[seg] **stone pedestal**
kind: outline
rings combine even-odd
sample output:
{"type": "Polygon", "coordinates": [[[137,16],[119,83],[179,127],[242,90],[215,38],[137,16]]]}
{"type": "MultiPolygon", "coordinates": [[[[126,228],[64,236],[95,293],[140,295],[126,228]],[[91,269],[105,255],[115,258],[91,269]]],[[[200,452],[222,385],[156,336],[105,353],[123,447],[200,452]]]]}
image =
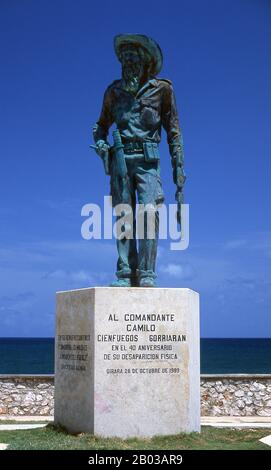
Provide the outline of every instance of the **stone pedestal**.
{"type": "Polygon", "coordinates": [[[87,432],[106,437],[115,436],[124,438],[134,436],[147,437],[185,432],[200,431],[200,366],[199,343],[199,295],[192,290],[173,288],[100,288],[82,289],[57,293],[57,302],[55,385],[55,422],[63,426],[72,433],[87,432]]]}

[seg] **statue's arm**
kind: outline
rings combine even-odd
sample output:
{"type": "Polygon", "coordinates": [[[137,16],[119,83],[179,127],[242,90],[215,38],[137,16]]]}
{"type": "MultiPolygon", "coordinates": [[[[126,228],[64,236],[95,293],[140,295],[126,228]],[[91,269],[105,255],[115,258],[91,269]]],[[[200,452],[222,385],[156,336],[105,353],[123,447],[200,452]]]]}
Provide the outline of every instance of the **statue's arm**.
{"type": "Polygon", "coordinates": [[[106,174],[109,174],[109,145],[107,141],[108,133],[110,128],[114,121],[112,114],[113,101],[112,96],[112,92],[109,86],[104,95],[102,108],[100,116],[97,122],[93,128],[93,137],[96,144],[96,153],[101,157],[103,161],[106,174]]]}
{"type": "Polygon", "coordinates": [[[109,168],[109,145],[107,140],[109,129],[113,123],[112,108],[113,104],[112,99],[112,94],[109,86],[104,95],[103,103],[101,113],[99,119],[93,128],[93,137],[96,144],[95,149],[97,154],[102,158],[104,166],[105,172],[108,175],[110,171],[109,168]]]}
{"type": "Polygon", "coordinates": [[[93,137],[96,143],[100,141],[104,141],[104,143],[107,143],[107,138],[109,130],[114,121],[112,114],[113,100],[112,91],[110,87],[104,93],[103,103],[101,113],[99,118],[93,129],[93,137]]]}
{"type": "Polygon", "coordinates": [[[167,139],[170,153],[171,157],[171,161],[173,170],[173,178],[175,184],[179,183],[180,187],[181,180],[183,185],[185,181],[185,176],[183,168],[184,164],[183,142],[182,135],[179,123],[175,94],[172,85],[168,82],[164,88],[162,107],[162,124],[167,134],[167,139]],[[179,182],[177,182],[177,172],[178,176],[179,182]]]}

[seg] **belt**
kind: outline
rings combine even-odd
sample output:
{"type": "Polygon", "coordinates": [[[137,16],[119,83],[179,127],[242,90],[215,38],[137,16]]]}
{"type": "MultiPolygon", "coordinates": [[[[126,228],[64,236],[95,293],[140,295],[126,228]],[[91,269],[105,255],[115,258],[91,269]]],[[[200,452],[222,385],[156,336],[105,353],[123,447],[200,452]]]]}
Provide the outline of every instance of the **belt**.
{"type": "Polygon", "coordinates": [[[133,153],[143,153],[143,143],[138,141],[134,141],[136,142],[128,142],[124,143],[124,152],[128,154],[133,153]]]}

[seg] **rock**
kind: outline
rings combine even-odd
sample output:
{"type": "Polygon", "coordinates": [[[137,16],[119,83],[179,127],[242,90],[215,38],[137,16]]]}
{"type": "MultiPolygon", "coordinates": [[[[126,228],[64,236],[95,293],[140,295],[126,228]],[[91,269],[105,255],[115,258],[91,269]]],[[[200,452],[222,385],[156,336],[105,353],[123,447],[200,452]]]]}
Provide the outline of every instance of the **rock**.
{"type": "Polygon", "coordinates": [[[237,400],[236,405],[239,409],[243,409],[245,406],[245,402],[242,400],[237,400]]]}
{"type": "Polygon", "coordinates": [[[257,400],[261,400],[265,394],[262,395],[260,392],[256,392],[255,391],[254,396],[256,399],[257,400]]]}
{"type": "Polygon", "coordinates": [[[244,400],[245,404],[249,406],[253,404],[253,400],[249,397],[245,397],[244,400]]]}
{"type": "Polygon", "coordinates": [[[39,415],[49,415],[50,408],[47,406],[44,407],[40,410],[39,415]]]}
{"type": "Polygon", "coordinates": [[[266,390],[266,385],[265,385],[262,383],[258,383],[258,389],[259,391],[263,391],[266,390]]]}
{"type": "Polygon", "coordinates": [[[246,406],[244,415],[247,416],[255,416],[255,409],[252,407],[247,407],[246,406]]]}
{"type": "Polygon", "coordinates": [[[218,416],[222,415],[222,412],[221,408],[217,407],[218,406],[213,406],[210,411],[210,415],[213,416],[218,416]]]}
{"type": "Polygon", "coordinates": [[[35,399],[36,397],[36,401],[42,401],[43,400],[43,396],[41,394],[37,394],[39,395],[36,395],[35,399]]]}
{"type": "Polygon", "coordinates": [[[271,418],[271,408],[263,408],[265,409],[257,410],[256,414],[259,416],[264,416],[262,417],[266,416],[268,417],[270,416],[271,418]]]}
{"type": "Polygon", "coordinates": [[[0,415],[4,415],[8,414],[8,407],[6,406],[0,405],[0,415]]]}
{"type": "Polygon", "coordinates": [[[209,398],[209,395],[207,394],[205,394],[201,396],[201,399],[202,403],[207,402],[209,398]]]}
{"type": "Polygon", "coordinates": [[[258,382],[252,382],[254,383],[250,386],[250,390],[253,391],[262,391],[266,389],[266,385],[263,384],[258,382]]]}
{"type": "Polygon", "coordinates": [[[253,382],[250,386],[250,391],[253,392],[257,392],[259,390],[258,385],[258,383],[257,382],[253,382]]]}
{"type": "Polygon", "coordinates": [[[5,404],[12,403],[13,402],[13,398],[12,398],[9,396],[5,398],[4,397],[3,401],[5,404]]]}
{"type": "Polygon", "coordinates": [[[21,405],[26,405],[31,404],[35,402],[35,394],[32,392],[28,392],[23,398],[21,403],[23,404],[21,405]]]}
{"type": "Polygon", "coordinates": [[[244,391],[242,390],[237,390],[234,394],[235,396],[239,398],[244,396],[244,391]]]}
{"type": "Polygon", "coordinates": [[[14,384],[12,383],[2,383],[1,386],[1,388],[5,389],[9,389],[14,388],[14,384]]]}
{"type": "Polygon", "coordinates": [[[256,399],[254,401],[253,399],[253,404],[258,407],[263,407],[263,405],[261,401],[256,399]]]}
{"type": "Polygon", "coordinates": [[[24,395],[19,394],[16,392],[15,394],[11,394],[10,398],[11,398],[13,402],[18,404],[19,403],[21,402],[24,396],[24,395]]]}
{"type": "Polygon", "coordinates": [[[49,386],[49,384],[43,383],[36,386],[38,387],[36,388],[41,389],[47,389],[49,386]]]}

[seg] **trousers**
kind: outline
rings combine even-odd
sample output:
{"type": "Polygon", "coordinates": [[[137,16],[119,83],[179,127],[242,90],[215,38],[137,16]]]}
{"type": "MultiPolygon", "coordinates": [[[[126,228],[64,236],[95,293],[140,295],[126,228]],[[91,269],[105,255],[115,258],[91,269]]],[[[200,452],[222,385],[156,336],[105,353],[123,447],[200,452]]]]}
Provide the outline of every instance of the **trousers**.
{"type": "MultiPolygon", "coordinates": [[[[141,154],[137,156],[133,155],[125,158],[128,175],[128,186],[121,199],[116,197],[117,190],[115,180],[111,180],[111,192],[113,205],[120,204],[127,204],[131,207],[133,224],[132,232],[132,236],[125,238],[117,239],[118,258],[116,275],[119,279],[126,278],[131,278],[132,285],[137,285],[137,278],[141,279],[145,277],[156,278],[155,269],[159,229],[159,214],[156,208],[154,215],[154,234],[153,238],[148,238],[148,215],[144,212],[143,223],[143,228],[141,237],[137,240],[136,235],[136,203],[140,204],[141,208],[151,204],[155,208],[164,201],[164,196],[160,176],[160,167],[159,162],[146,162],[141,154]]],[[[117,215],[117,221],[121,219],[122,215],[117,215]]]]}

